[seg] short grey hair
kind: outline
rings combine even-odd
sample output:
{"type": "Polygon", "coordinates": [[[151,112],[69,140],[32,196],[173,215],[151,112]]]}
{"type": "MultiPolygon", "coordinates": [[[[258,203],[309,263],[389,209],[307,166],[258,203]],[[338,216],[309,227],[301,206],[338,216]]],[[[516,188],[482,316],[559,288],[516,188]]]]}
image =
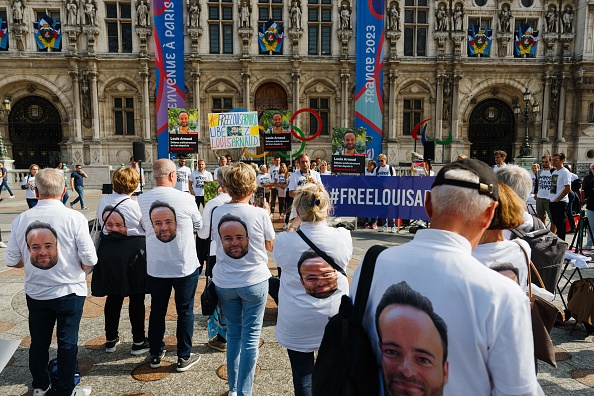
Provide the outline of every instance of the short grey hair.
{"type": "Polygon", "coordinates": [[[509,164],[498,169],[496,173],[498,180],[512,189],[523,201],[527,201],[527,200],[531,194],[533,185],[532,179],[529,171],[516,165],[511,165],[509,164]]]}
{"type": "Polygon", "coordinates": [[[39,171],[35,178],[35,187],[42,198],[52,198],[61,197],[64,191],[65,184],[63,172],[64,171],[52,168],[46,168],[39,171]]]}
{"type": "Polygon", "coordinates": [[[168,159],[159,159],[153,163],[153,177],[154,179],[166,177],[172,172],[176,170],[174,162],[168,159]]]}

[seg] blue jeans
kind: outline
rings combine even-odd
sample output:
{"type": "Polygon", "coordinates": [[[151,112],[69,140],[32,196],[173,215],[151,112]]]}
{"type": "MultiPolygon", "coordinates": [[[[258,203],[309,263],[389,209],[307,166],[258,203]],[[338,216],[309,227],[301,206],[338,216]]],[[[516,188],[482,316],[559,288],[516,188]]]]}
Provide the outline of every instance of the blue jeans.
{"type": "Polygon", "coordinates": [[[68,201],[69,195],[67,188],[63,196],[61,201],[65,206],[68,201]]]}
{"type": "Polygon", "coordinates": [[[236,288],[225,288],[215,287],[223,313],[227,321],[227,370],[229,387],[229,391],[237,391],[237,396],[247,396],[252,394],[253,381],[258,354],[258,348],[267,296],[268,292],[268,280],[251,286],[236,288]]]}
{"type": "Polygon", "coordinates": [[[0,179],[2,182],[0,185],[0,195],[2,191],[2,189],[6,189],[9,193],[11,197],[12,196],[14,195],[9,186],[7,180],[3,179],[0,179]]]}
{"type": "Polygon", "coordinates": [[[29,328],[31,339],[29,350],[29,368],[33,378],[33,388],[47,389],[50,384],[50,378],[47,369],[49,358],[49,349],[51,342],[54,325],[57,320],[57,337],[58,345],[57,358],[59,363],[57,382],[47,395],[59,395],[70,396],[74,388],[74,375],[77,364],[78,340],[78,334],[85,297],[71,294],[59,298],[48,300],[37,300],[26,296],[27,304],[29,311],[29,328]]]}
{"type": "Polygon", "coordinates": [[[29,209],[35,207],[38,202],[38,200],[36,199],[26,198],[26,201],[29,209]]]}
{"type": "Polygon", "coordinates": [[[192,341],[194,325],[194,299],[199,276],[199,268],[193,273],[185,277],[177,278],[160,278],[149,276],[151,283],[151,308],[149,320],[149,324],[148,337],[150,345],[150,352],[151,356],[160,355],[164,351],[165,318],[172,288],[175,292],[175,300],[177,316],[177,327],[176,331],[177,343],[177,356],[186,359],[190,357],[192,346],[192,341]]]}
{"type": "Polygon", "coordinates": [[[80,201],[81,208],[82,210],[85,206],[84,205],[84,187],[82,186],[75,186],[75,190],[78,194],[79,195],[75,200],[71,202],[71,205],[75,205],[76,203],[80,201]]]}
{"type": "Polygon", "coordinates": [[[288,349],[287,351],[290,360],[293,378],[294,390],[295,396],[312,396],[312,377],[314,366],[314,352],[300,352],[288,349]]]}

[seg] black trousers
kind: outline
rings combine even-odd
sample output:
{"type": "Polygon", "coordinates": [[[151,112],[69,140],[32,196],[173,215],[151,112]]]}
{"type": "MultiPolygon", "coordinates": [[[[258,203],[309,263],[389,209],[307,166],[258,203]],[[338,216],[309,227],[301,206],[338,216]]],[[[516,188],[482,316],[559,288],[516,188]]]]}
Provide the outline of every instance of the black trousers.
{"type": "MultiPolygon", "coordinates": [[[[274,208],[276,204],[276,200],[278,192],[276,188],[271,188],[271,191],[270,202],[269,202],[271,213],[274,213],[274,208]]],[[[279,213],[281,213],[280,206],[280,197],[279,200],[279,213]]]]}
{"type": "Polygon", "coordinates": [[[551,220],[557,228],[556,235],[563,240],[565,240],[566,232],[566,224],[565,222],[567,206],[567,202],[550,202],[550,208],[552,216],[551,220]]]}
{"type": "MultiPolygon", "coordinates": [[[[133,342],[137,343],[145,341],[145,307],[144,302],[145,298],[145,294],[134,294],[129,297],[129,317],[132,328],[133,342]]],[[[105,324],[105,332],[106,340],[109,341],[117,339],[119,335],[118,330],[121,310],[125,296],[111,294],[107,296],[104,308],[105,324]]]]}

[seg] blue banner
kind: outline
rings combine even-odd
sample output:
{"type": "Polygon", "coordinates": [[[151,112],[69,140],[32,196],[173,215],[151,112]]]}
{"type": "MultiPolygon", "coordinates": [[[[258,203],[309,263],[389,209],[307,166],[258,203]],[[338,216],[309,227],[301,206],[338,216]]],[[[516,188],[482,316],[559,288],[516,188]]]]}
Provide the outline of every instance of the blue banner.
{"type": "Polygon", "coordinates": [[[367,137],[372,139],[367,144],[366,156],[375,159],[382,151],[383,86],[384,28],[384,20],[385,0],[357,0],[356,34],[356,85],[355,108],[355,128],[366,128],[367,137]]]}
{"type": "Polygon", "coordinates": [[[158,158],[168,158],[168,108],[185,108],[184,63],[184,31],[183,16],[184,0],[155,0],[153,4],[154,14],[154,36],[155,52],[156,88],[158,158]]]}
{"type": "Polygon", "coordinates": [[[395,177],[357,176],[328,176],[321,176],[322,182],[329,193],[335,216],[345,216],[395,218],[417,220],[429,220],[424,208],[426,192],[430,191],[435,177],[415,177],[411,176],[395,177]]]}
{"type": "Polygon", "coordinates": [[[8,30],[6,21],[3,21],[1,17],[0,20],[0,48],[6,49],[8,44],[8,30]]]}

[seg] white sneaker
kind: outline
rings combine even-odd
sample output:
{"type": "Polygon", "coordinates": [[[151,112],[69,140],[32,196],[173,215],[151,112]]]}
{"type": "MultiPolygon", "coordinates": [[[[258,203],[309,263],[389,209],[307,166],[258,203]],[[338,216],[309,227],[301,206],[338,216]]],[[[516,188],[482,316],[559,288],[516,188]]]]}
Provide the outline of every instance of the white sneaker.
{"type": "Polygon", "coordinates": [[[397,232],[397,228],[394,226],[392,227],[391,228],[391,233],[395,233],[397,232]]]}
{"type": "Polygon", "coordinates": [[[92,388],[91,386],[78,386],[76,387],[75,387],[71,396],[87,396],[91,394],[92,388]]]}
{"type": "Polygon", "coordinates": [[[45,396],[46,394],[49,390],[51,386],[51,385],[45,390],[38,388],[34,389],[32,395],[35,396],[45,396]]]}
{"type": "Polygon", "coordinates": [[[16,198],[15,197],[15,195],[11,195],[7,198],[12,199],[16,198]]]}
{"type": "Polygon", "coordinates": [[[283,229],[284,230],[286,231],[288,226],[287,224],[284,224],[283,229]]]}
{"type": "Polygon", "coordinates": [[[4,242],[0,241],[0,248],[6,248],[7,246],[4,242]]]}
{"type": "Polygon", "coordinates": [[[378,229],[379,232],[388,232],[388,227],[384,225],[381,229],[378,229]]]}

